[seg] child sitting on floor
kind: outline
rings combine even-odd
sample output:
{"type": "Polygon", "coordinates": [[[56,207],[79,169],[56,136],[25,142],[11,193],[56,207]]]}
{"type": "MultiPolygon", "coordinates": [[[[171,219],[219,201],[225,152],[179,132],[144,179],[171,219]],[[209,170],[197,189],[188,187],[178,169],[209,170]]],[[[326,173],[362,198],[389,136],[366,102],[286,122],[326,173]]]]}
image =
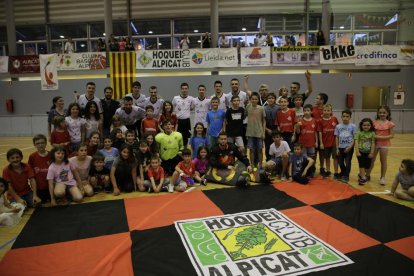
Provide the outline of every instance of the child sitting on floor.
{"type": "Polygon", "coordinates": [[[144,185],[146,189],[147,187],[148,192],[153,192],[158,193],[162,191],[166,191],[173,192],[173,190],[168,188],[169,181],[168,177],[166,177],[164,170],[160,165],[160,161],[158,156],[154,154],[151,158],[151,162],[147,172],[149,180],[144,180],[144,185]]]}
{"type": "Polygon", "coordinates": [[[291,154],[291,173],[293,181],[297,182],[301,184],[306,184],[310,183],[308,178],[312,176],[315,170],[313,165],[315,161],[311,158],[306,156],[302,151],[303,149],[301,144],[297,142],[294,146],[294,152],[292,156],[291,154]]]}
{"type": "Polygon", "coordinates": [[[174,189],[177,191],[184,192],[188,186],[193,185],[194,183],[195,167],[193,163],[191,158],[192,154],[190,149],[184,149],[182,152],[183,161],[180,161],[176,167],[172,177],[172,181],[173,185],[175,185],[174,189]]]}
{"type": "Polygon", "coordinates": [[[395,177],[393,184],[391,188],[391,195],[395,195],[393,196],[400,199],[414,201],[414,160],[408,159],[404,159],[401,163],[399,171],[395,177]],[[401,189],[397,189],[399,183],[401,185],[401,189]]]}
{"type": "Polygon", "coordinates": [[[89,182],[92,187],[93,187],[94,191],[97,191],[103,188],[105,192],[111,192],[110,177],[109,178],[110,171],[111,170],[106,167],[105,166],[105,157],[101,155],[94,155],[91,164],[89,172],[89,182]]]}
{"type": "Polygon", "coordinates": [[[15,203],[12,205],[9,203],[5,195],[5,193],[8,189],[8,184],[4,179],[0,177],[0,226],[11,226],[17,224],[20,220],[22,216],[25,206],[21,204],[17,203],[15,203]]]}

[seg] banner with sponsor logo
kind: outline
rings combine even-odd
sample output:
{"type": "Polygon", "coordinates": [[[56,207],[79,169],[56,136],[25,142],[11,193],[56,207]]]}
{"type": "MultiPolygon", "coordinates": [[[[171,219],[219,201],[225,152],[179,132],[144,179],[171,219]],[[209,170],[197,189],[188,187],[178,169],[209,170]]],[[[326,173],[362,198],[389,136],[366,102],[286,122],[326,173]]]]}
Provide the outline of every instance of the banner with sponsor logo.
{"type": "Polygon", "coordinates": [[[414,46],[388,45],[369,45],[365,46],[357,46],[357,57],[355,61],[355,65],[414,65],[414,46]]]}
{"type": "Polygon", "coordinates": [[[191,57],[192,62],[190,68],[205,68],[226,67],[237,67],[238,65],[237,52],[237,48],[211,48],[209,49],[190,49],[191,57]]]}
{"type": "Polygon", "coordinates": [[[241,55],[241,65],[242,67],[263,66],[270,66],[270,48],[272,47],[242,47],[241,49],[240,47],[241,55]]]}
{"type": "Polygon", "coordinates": [[[136,69],[160,69],[164,70],[177,69],[187,69],[225,67],[234,67],[238,65],[237,54],[237,49],[233,48],[223,49],[218,49],[213,48],[209,49],[186,49],[156,50],[141,50],[137,51],[136,69]]]}
{"type": "Polygon", "coordinates": [[[320,46],[320,64],[354,64],[356,59],[356,46],[352,45],[329,45],[327,46],[320,46]]]}
{"type": "Polygon", "coordinates": [[[0,56],[0,73],[6,73],[8,72],[9,58],[8,56],[0,56]]]}
{"type": "Polygon", "coordinates": [[[41,90],[58,90],[59,86],[58,85],[58,80],[57,67],[58,61],[57,54],[51,54],[47,55],[39,55],[40,67],[41,86],[41,90]]]}
{"type": "Polygon", "coordinates": [[[286,216],[275,209],[268,209],[242,213],[197,219],[185,220],[175,222],[175,226],[187,251],[189,257],[198,275],[297,275],[324,270],[334,267],[348,265],[353,263],[349,258],[325,242],[319,239],[295,223],[286,216]]]}
{"type": "Polygon", "coordinates": [[[13,74],[40,73],[39,60],[39,56],[37,55],[24,55],[22,56],[10,56],[9,59],[9,63],[10,73],[13,74]]]}
{"type": "Polygon", "coordinates": [[[87,70],[106,69],[106,52],[89,52],[87,53],[80,53],[62,54],[58,54],[58,70],[87,70]]]}
{"type": "Polygon", "coordinates": [[[283,66],[289,66],[306,65],[315,66],[320,64],[319,57],[319,46],[290,46],[288,47],[273,47],[272,56],[274,65],[283,66]]]}

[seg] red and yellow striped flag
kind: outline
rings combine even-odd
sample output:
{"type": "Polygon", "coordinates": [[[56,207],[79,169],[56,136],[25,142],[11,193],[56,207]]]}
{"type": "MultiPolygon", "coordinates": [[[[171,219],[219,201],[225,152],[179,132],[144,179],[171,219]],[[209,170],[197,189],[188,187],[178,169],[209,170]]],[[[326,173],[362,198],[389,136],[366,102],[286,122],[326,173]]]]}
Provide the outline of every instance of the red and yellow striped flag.
{"type": "Polygon", "coordinates": [[[136,52],[109,52],[110,70],[111,86],[114,90],[114,99],[120,99],[132,91],[132,84],[135,80],[136,64],[136,52]]]}

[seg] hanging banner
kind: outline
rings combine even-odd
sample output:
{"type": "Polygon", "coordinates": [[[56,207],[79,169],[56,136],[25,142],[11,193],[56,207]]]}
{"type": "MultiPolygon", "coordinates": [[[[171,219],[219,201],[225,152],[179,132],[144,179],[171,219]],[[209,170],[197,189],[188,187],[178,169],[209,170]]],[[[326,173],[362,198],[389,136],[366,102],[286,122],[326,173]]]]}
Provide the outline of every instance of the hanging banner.
{"type": "Polygon", "coordinates": [[[136,69],[160,69],[164,70],[177,69],[188,69],[224,67],[235,67],[238,65],[237,54],[237,49],[235,48],[221,49],[212,48],[208,49],[188,49],[180,50],[182,49],[160,50],[141,50],[137,51],[136,69]]]}
{"type": "Polygon", "coordinates": [[[356,57],[356,46],[352,45],[331,45],[326,46],[320,46],[320,64],[351,64],[355,63],[356,57]]]}
{"type": "Polygon", "coordinates": [[[10,73],[13,74],[40,73],[39,60],[39,56],[37,55],[24,55],[22,56],[10,56],[9,59],[9,63],[10,73]]]}
{"type": "Polygon", "coordinates": [[[40,65],[41,86],[41,90],[56,90],[59,88],[58,83],[57,65],[58,61],[57,54],[50,54],[48,55],[39,55],[40,65]]]}
{"type": "Polygon", "coordinates": [[[8,56],[0,56],[0,73],[6,73],[8,72],[9,58],[8,56]]]}
{"type": "Polygon", "coordinates": [[[296,46],[294,47],[273,47],[272,55],[273,65],[282,66],[294,66],[301,65],[312,66],[316,66],[320,64],[319,57],[319,46],[296,46]]]}
{"type": "Polygon", "coordinates": [[[190,68],[205,68],[226,67],[237,67],[238,63],[237,54],[237,48],[211,48],[209,49],[190,49],[191,58],[192,62],[190,68]]]}
{"type": "Polygon", "coordinates": [[[130,92],[132,89],[132,83],[136,80],[135,76],[136,60],[136,53],[131,51],[131,52],[109,52],[110,70],[110,74],[111,86],[114,90],[114,99],[120,99],[130,92]]]}
{"type": "Polygon", "coordinates": [[[176,221],[175,226],[180,236],[189,257],[198,275],[300,275],[329,269],[335,267],[350,265],[353,261],[326,242],[318,238],[283,214],[275,209],[267,209],[219,216],[176,221]]]}
{"type": "Polygon", "coordinates": [[[242,67],[263,66],[270,66],[270,48],[272,47],[242,47],[241,49],[240,47],[241,55],[241,65],[242,67]]]}
{"type": "Polygon", "coordinates": [[[388,45],[372,45],[367,46],[357,46],[357,54],[356,65],[414,65],[414,46],[388,45]]]}
{"type": "Polygon", "coordinates": [[[89,70],[106,69],[106,52],[88,52],[86,53],[82,53],[62,54],[58,54],[58,70],[89,70]]]}

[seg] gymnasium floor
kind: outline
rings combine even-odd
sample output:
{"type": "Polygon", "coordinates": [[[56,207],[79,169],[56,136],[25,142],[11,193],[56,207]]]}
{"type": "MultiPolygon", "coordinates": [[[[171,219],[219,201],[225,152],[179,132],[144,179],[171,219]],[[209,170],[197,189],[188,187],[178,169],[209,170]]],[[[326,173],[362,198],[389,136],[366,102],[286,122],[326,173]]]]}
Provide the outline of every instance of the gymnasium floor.
{"type": "MultiPolygon", "coordinates": [[[[380,171],[380,165],[378,159],[372,174],[372,178],[370,182],[364,186],[359,186],[357,182],[358,165],[356,157],[353,158],[352,171],[349,184],[357,188],[385,199],[399,203],[414,209],[414,203],[395,199],[386,193],[389,191],[395,174],[398,170],[401,160],[408,158],[414,158],[414,134],[396,134],[389,152],[388,161],[388,170],[386,178],[387,182],[386,186],[380,186],[378,183],[380,171]]],[[[7,150],[14,147],[21,149],[24,155],[24,161],[26,162],[29,155],[35,150],[31,141],[31,137],[0,137],[0,167],[2,168],[7,165],[6,154],[7,150]]],[[[6,253],[11,247],[16,237],[21,231],[33,212],[30,208],[23,216],[22,220],[18,225],[11,227],[4,227],[0,228],[0,261],[6,253]]],[[[85,202],[112,200],[122,198],[128,198],[146,196],[151,194],[134,192],[130,194],[123,194],[116,197],[112,195],[103,193],[95,195],[91,198],[87,198],[85,202]]],[[[195,187],[195,189],[206,189],[225,188],[229,186],[212,184],[205,187],[203,186],[195,187]]]]}

